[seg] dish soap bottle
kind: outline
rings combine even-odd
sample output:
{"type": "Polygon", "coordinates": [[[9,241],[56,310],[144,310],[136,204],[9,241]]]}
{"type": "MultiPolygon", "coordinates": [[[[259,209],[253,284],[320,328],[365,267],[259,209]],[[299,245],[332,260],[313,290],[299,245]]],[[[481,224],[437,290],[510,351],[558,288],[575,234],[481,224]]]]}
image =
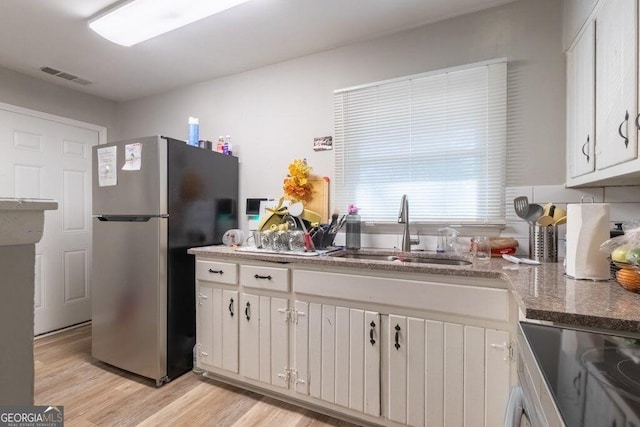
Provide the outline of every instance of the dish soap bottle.
{"type": "Polygon", "coordinates": [[[348,214],[346,220],[346,249],[360,249],[361,243],[360,239],[361,231],[361,219],[358,213],[358,208],[352,204],[348,206],[348,214]]]}

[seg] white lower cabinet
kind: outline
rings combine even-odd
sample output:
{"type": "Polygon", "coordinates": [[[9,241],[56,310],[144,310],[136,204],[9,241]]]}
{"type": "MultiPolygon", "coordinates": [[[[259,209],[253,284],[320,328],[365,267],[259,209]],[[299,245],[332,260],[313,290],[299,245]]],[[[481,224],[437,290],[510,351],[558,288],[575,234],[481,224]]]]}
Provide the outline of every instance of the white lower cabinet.
{"type": "Polygon", "coordinates": [[[362,413],[375,416],[380,416],[380,314],[374,312],[333,305],[295,301],[296,312],[306,314],[299,317],[295,327],[295,350],[297,377],[299,381],[296,385],[297,392],[362,413]]]}
{"type": "Polygon", "coordinates": [[[494,282],[487,286],[454,284],[384,275],[359,275],[347,270],[336,272],[309,270],[292,265],[238,262],[234,265],[215,260],[199,265],[203,276],[196,281],[198,293],[197,316],[198,365],[217,377],[285,397],[371,423],[387,426],[496,426],[502,423],[511,381],[511,349],[508,325],[513,315],[507,291],[494,282]]]}
{"type": "Polygon", "coordinates": [[[508,335],[506,331],[484,329],[479,327],[394,315],[389,315],[387,335],[388,371],[388,415],[390,420],[413,426],[435,425],[442,426],[499,426],[504,416],[504,397],[508,394],[510,365],[508,335]]]}
{"type": "Polygon", "coordinates": [[[244,377],[283,388],[289,388],[289,300],[285,298],[280,298],[244,293],[242,295],[240,318],[240,337],[241,373],[244,377]]]}
{"type": "Polygon", "coordinates": [[[238,324],[238,291],[223,289],[211,285],[207,282],[199,281],[197,296],[198,300],[197,313],[197,353],[198,365],[203,368],[213,367],[234,373],[238,373],[238,341],[239,337],[238,324]]]}

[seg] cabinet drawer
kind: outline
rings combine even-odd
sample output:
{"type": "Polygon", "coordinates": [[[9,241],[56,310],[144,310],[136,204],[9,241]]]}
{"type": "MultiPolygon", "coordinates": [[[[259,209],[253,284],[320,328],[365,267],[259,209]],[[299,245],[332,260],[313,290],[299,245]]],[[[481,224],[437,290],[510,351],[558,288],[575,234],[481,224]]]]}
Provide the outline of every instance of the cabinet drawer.
{"type": "Polygon", "coordinates": [[[246,287],[278,291],[289,292],[289,270],[285,268],[279,268],[249,265],[241,265],[240,270],[240,278],[242,286],[246,287]]]}
{"type": "Polygon", "coordinates": [[[196,279],[199,280],[214,282],[226,284],[237,285],[238,281],[237,272],[237,264],[211,261],[196,260],[196,279]]]}

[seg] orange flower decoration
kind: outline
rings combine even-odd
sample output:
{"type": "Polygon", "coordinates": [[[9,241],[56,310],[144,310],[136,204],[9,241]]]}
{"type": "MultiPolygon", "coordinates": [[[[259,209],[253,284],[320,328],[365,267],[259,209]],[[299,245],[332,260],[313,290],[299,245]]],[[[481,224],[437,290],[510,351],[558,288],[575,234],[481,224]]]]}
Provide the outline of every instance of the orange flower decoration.
{"type": "Polygon", "coordinates": [[[305,159],[301,160],[297,159],[288,165],[288,175],[285,179],[283,188],[285,196],[292,200],[307,202],[311,200],[313,191],[311,183],[309,181],[309,176],[312,170],[312,168],[308,166],[305,159]]]}

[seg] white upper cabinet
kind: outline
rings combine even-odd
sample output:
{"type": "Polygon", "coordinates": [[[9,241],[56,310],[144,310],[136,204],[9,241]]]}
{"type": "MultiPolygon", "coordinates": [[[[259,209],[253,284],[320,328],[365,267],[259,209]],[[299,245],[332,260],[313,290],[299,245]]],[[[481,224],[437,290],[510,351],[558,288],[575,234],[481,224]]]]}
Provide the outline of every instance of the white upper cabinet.
{"type": "Polygon", "coordinates": [[[595,134],[595,22],[591,21],[567,55],[567,136],[568,144],[567,156],[568,178],[573,178],[593,172],[595,168],[595,145],[596,141],[595,134]]]}
{"type": "Polygon", "coordinates": [[[587,21],[592,13],[597,2],[597,0],[563,0],[563,49],[568,50],[584,25],[587,21]]]}
{"type": "Polygon", "coordinates": [[[596,150],[597,157],[596,164],[597,169],[604,169],[637,158],[637,130],[635,123],[637,112],[637,33],[636,29],[637,19],[637,2],[628,0],[606,0],[596,16],[596,150]]]}
{"type": "MultiPolygon", "coordinates": [[[[638,131],[640,127],[638,116],[638,2],[634,0],[600,0],[576,37],[567,53],[567,186],[595,185],[614,185],[637,184],[640,179],[640,160],[638,156],[638,131]]],[[[565,26],[570,25],[565,19],[565,26]]]]}

